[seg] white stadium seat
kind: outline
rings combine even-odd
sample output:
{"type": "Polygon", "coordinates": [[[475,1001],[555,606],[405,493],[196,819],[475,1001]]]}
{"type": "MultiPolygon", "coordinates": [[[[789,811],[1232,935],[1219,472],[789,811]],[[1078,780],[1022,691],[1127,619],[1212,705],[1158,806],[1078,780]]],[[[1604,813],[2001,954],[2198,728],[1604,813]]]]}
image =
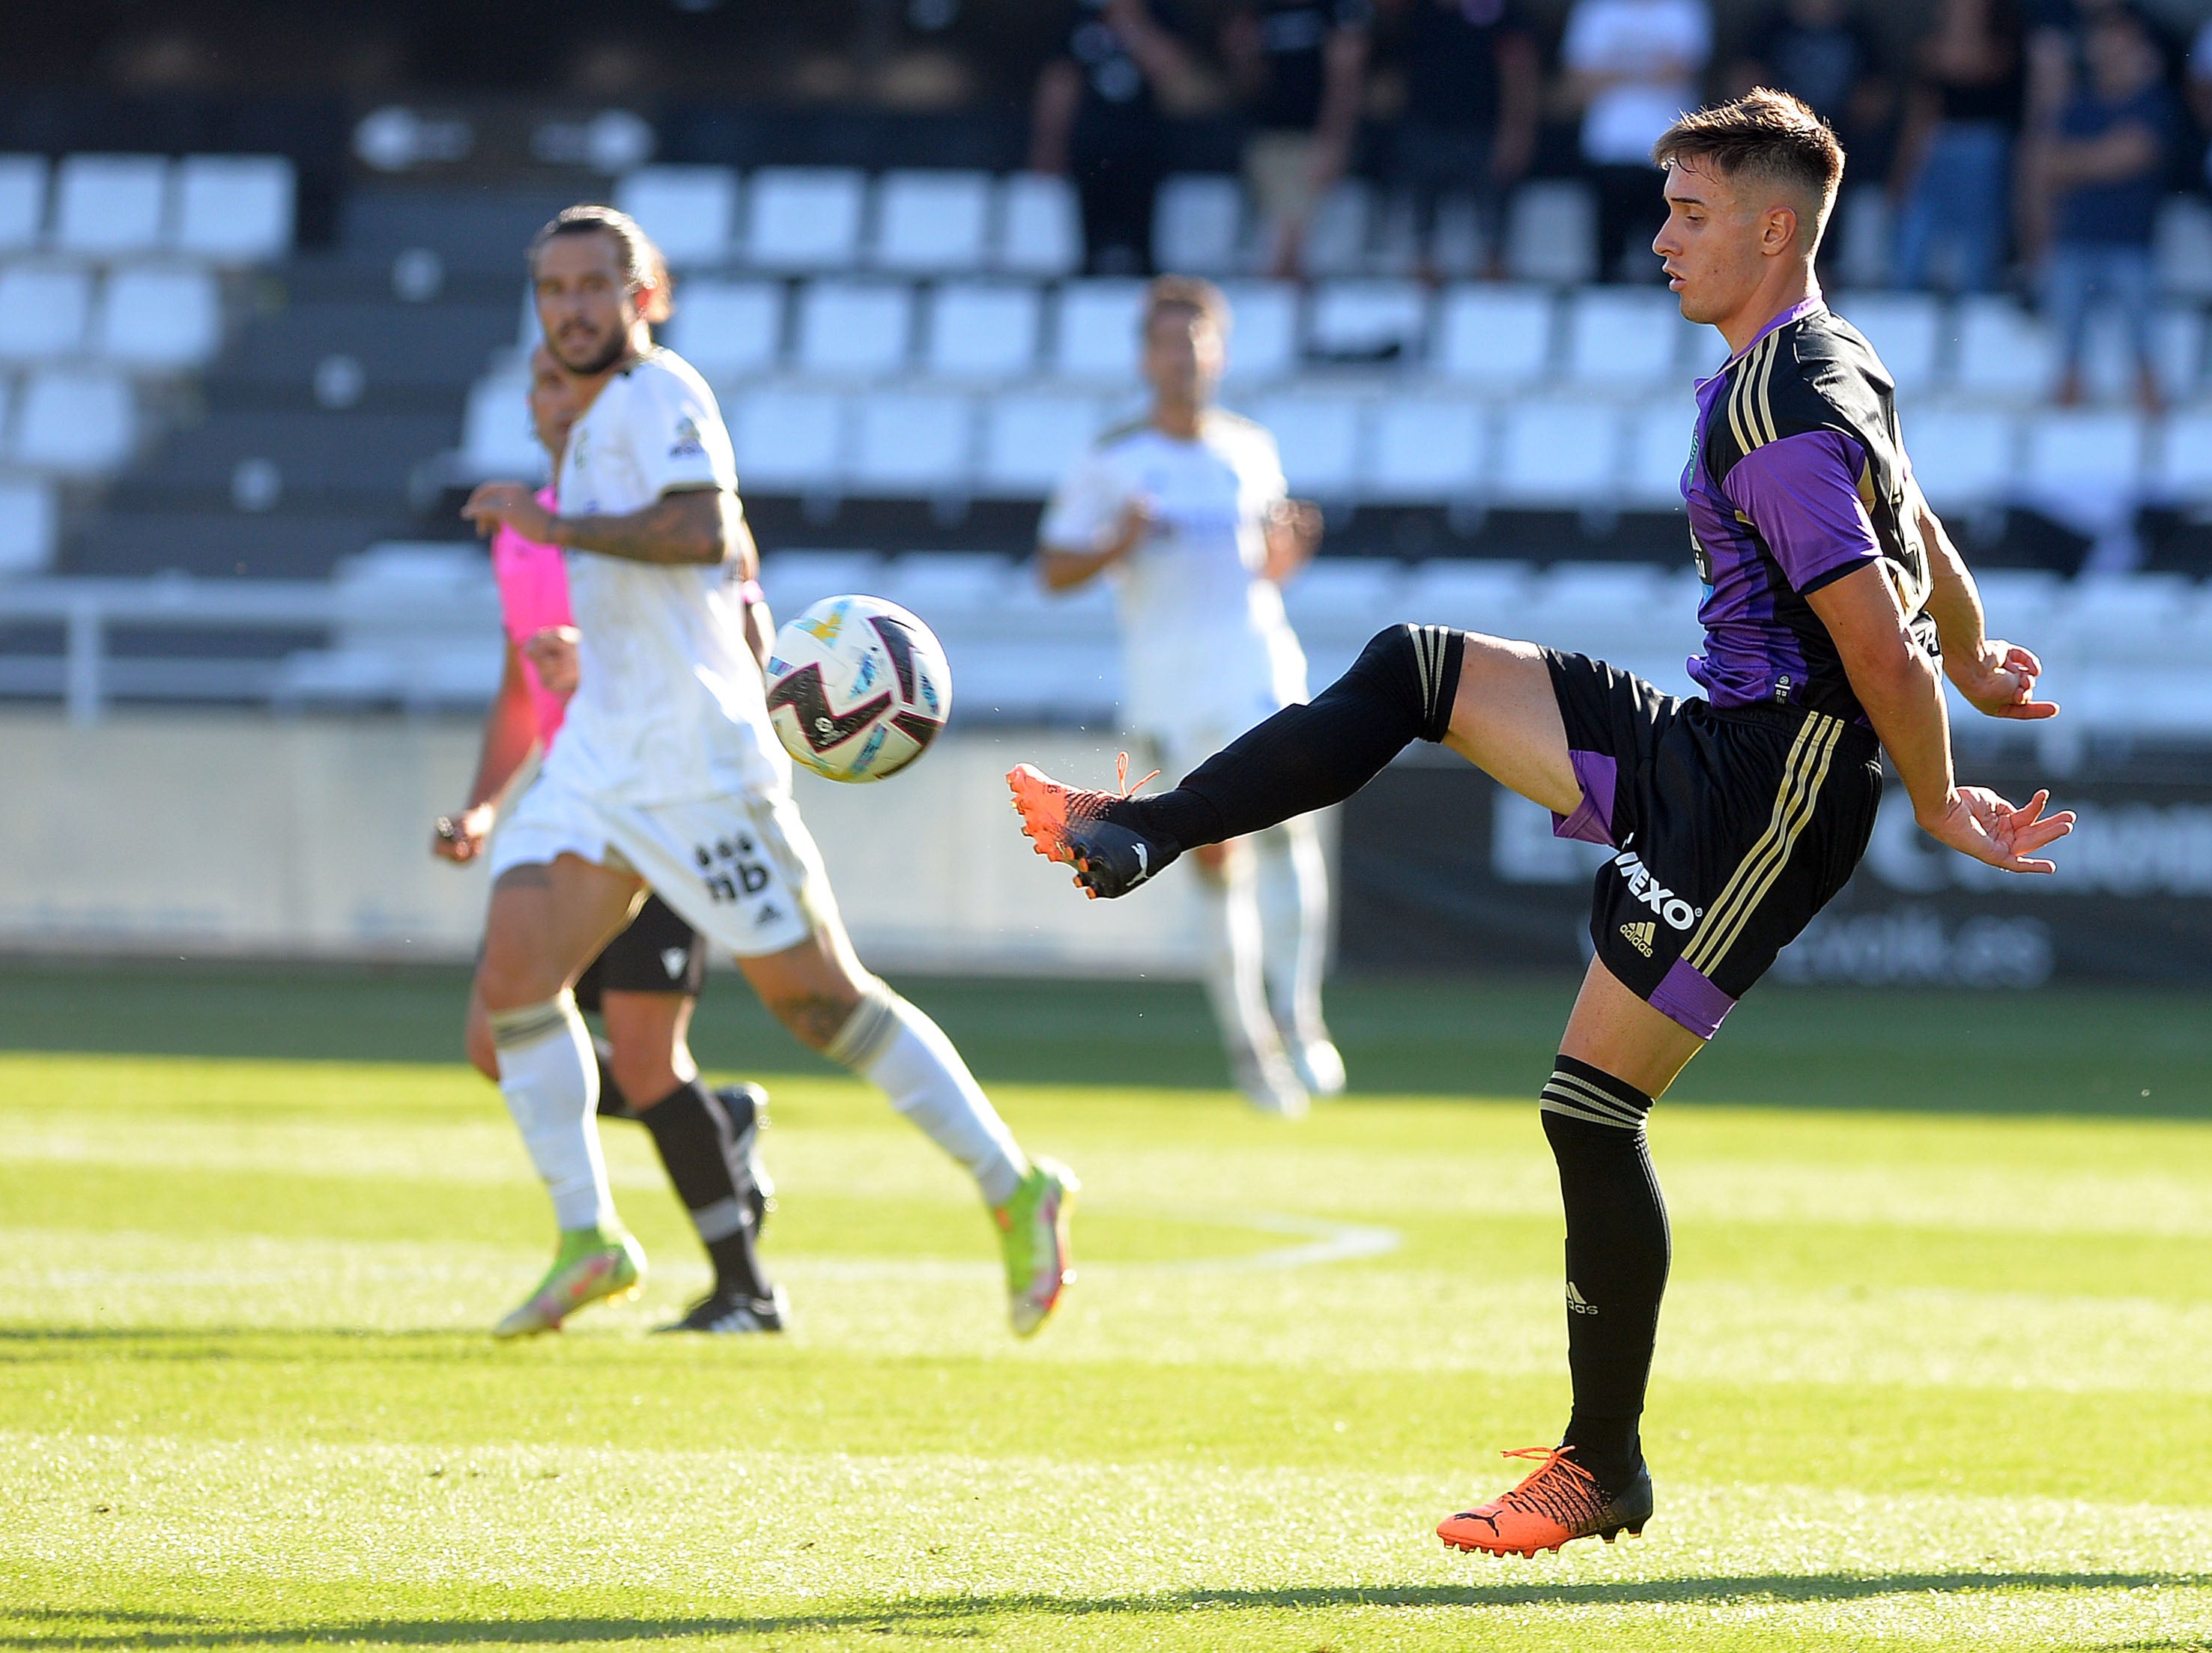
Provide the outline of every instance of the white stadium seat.
{"type": "Polygon", "coordinates": [[[873,552],[846,550],[779,550],[763,554],[760,579],[779,623],[796,617],[817,602],[830,597],[858,593],[878,595],[886,578],[884,559],[873,552]]]}
{"type": "Polygon", "coordinates": [[[1403,617],[1411,623],[1443,625],[1514,636],[1530,601],[1531,570],[1527,563],[1513,561],[1435,558],[1418,565],[1410,574],[1400,599],[1403,617]]]}
{"type": "Polygon", "coordinates": [[[2055,349],[2047,328],[2010,299],[1978,294],[1961,298],[1955,307],[1958,352],[1954,378],[1958,391],[2003,400],[2043,394],[2051,385],[2055,368],[2055,349]]]}
{"type": "Polygon", "coordinates": [[[1490,494],[1497,503],[1563,509],[1610,506],[1614,497],[1620,467],[1620,414],[1606,404],[1575,401],[1533,401],[1517,404],[1506,410],[1490,494]]]}
{"type": "Polygon", "coordinates": [[[1253,416],[1275,436],[1291,493],[1331,501],[1349,500],[1357,495],[1361,404],[1346,397],[1289,392],[1270,397],[1252,410],[1253,416]]]}
{"type": "Polygon", "coordinates": [[[0,155],[0,252],[33,248],[41,241],[45,222],[50,167],[44,155],[9,154],[0,155]]]}
{"type": "MultiPolygon", "coordinates": [[[[2152,342],[2154,370],[2166,396],[2179,403],[2192,400],[2201,381],[2204,345],[2203,312],[2194,305],[2166,304],[2160,306],[2153,319],[2152,342]]],[[[2086,392],[2091,400],[2134,404],[2137,387],[2137,365],[2127,328],[2115,307],[2100,305],[2091,312],[2085,347],[2084,380],[2086,392]]]]}
{"type": "Polygon", "coordinates": [[[845,377],[881,377],[902,371],[908,361],[914,304],[912,289],[903,283],[824,278],[807,283],[799,289],[795,362],[808,373],[845,377]]]}
{"type": "Polygon", "coordinates": [[[156,250],[161,242],[167,214],[170,163],[159,155],[72,155],[62,160],[57,177],[53,243],[63,251],[103,258],[156,250]]]}
{"type": "Polygon", "coordinates": [[[2212,501],[2212,410],[2178,414],[2166,422],[2154,474],[2156,492],[2169,500],[2185,502],[2212,501]]]}
{"type": "Polygon", "coordinates": [[[2017,425],[2010,416],[1983,410],[1928,408],[1900,418],[1900,430],[1917,480],[1936,512],[1974,508],[2000,502],[2012,492],[2017,469],[2017,425]]]}
{"type": "Polygon", "coordinates": [[[1485,408],[1468,401],[1394,398],[1375,406],[1370,415],[1359,497],[1382,503],[1447,503],[1476,497],[1481,493],[1488,468],[1488,419],[1485,408]]]}
{"type": "Polygon", "coordinates": [[[1379,629],[1407,618],[1401,611],[1405,579],[1402,567],[1393,559],[1322,556],[1284,586],[1285,605],[1292,624],[1308,646],[1329,641],[1355,649],[1379,629]]]}
{"type": "Polygon", "coordinates": [[[74,355],[83,347],[91,310],[93,285],[88,273],[81,268],[40,262],[13,264],[0,270],[0,362],[38,362],[74,355]]]}
{"type": "Polygon", "coordinates": [[[781,355],[784,293],[781,284],[770,281],[702,278],[683,282],[665,336],[668,345],[712,381],[763,372],[775,367],[781,355]]]}
{"type": "Polygon", "coordinates": [[[1535,180],[1522,185],[1514,196],[1506,234],[1506,266],[1516,280],[1563,284],[1589,282],[1597,274],[1596,204],[1590,186],[1578,180],[1535,180]]]}
{"type": "Polygon", "coordinates": [[[36,477],[0,477],[0,576],[41,573],[52,566],[58,541],[58,516],[54,489],[51,483],[36,477]]]}
{"type": "Polygon", "coordinates": [[[2134,663],[2172,650],[2195,595],[2189,581],[2179,574],[2086,574],[2069,583],[2046,617],[2051,647],[2069,647],[2084,653],[2134,663]]]}
{"type": "Polygon", "coordinates": [[[1990,635],[2028,640],[2049,635],[2048,617],[2059,600],[2063,584],[2056,574],[2042,570],[2001,568],[1976,569],[1975,580],[1984,608],[1990,635]]]}
{"type": "Polygon", "coordinates": [[[1153,234],[1156,261],[1160,268],[1214,276],[1235,269],[1239,262],[1244,209],[1243,192],[1238,179],[1229,175],[1194,173],[1173,175],[1164,180],[1156,198],[1153,234]]]}
{"type": "Polygon", "coordinates": [[[1589,288],[1572,295],[1566,313],[1566,374],[1574,382],[1594,388],[1613,390],[1648,390],[1686,376],[1680,367],[1684,326],[1677,302],[1668,292],[1655,288],[1589,288]]]}
{"type": "Polygon", "coordinates": [[[1626,466],[1620,501],[1627,507],[1649,512],[1681,509],[1680,482],[1689,458],[1697,410],[1686,396],[1651,402],[1631,413],[1627,425],[1626,466]]]}
{"type": "Polygon", "coordinates": [[[119,364],[143,371],[175,372],[203,367],[215,357],[223,340],[220,292],[215,277],[204,268],[162,265],[118,269],[104,283],[91,338],[95,353],[119,364]]]}
{"type": "Polygon", "coordinates": [[[878,593],[909,610],[933,627],[957,626],[963,622],[988,621],[1001,609],[1017,577],[1012,558],[994,554],[967,552],[915,552],[896,557],[884,572],[878,593]]]}
{"type": "Polygon", "coordinates": [[[763,386],[739,393],[731,411],[730,424],[740,486],[764,491],[809,494],[836,491],[842,481],[844,410],[842,398],[828,392],[763,386]]]}
{"type": "Polygon", "coordinates": [[[2200,300],[2212,298],[2212,204],[2192,194],[2169,195],[2160,207],[2154,234],[2154,256],[2160,290],[2172,296],[2200,300]]]}
{"type": "Polygon", "coordinates": [[[185,156],[176,167],[174,222],[171,245],[179,252],[228,266],[278,260],[292,250],[295,231],[296,180],[293,161],[282,155],[198,155],[185,156]]]}
{"type": "Polygon", "coordinates": [[[860,172],[842,168],[763,167],[754,173],[749,182],[744,257],[765,269],[797,270],[844,269],[855,264],[860,248],[866,185],[860,172]]]}
{"type": "Polygon", "coordinates": [[[858,494],[929,497],[967,492],[970,485],[975,416],[974,404],[965,397],[928,392],[877,392],[860,399],[856,437],[849,475],[853,491],[858,494]]]}
{"type": "Polygon", "coordinates": [[[1058,299],[1052,363],[1054,373],[1065,379],[1101,382],[1125,390],[1136,375],[1139,358],[1139,327],[1145,293],[1144,283],[1130,279],[1073,281],[1062,286],[1058,299]]]}
{"type": "Polygon", "coordinates": [[[1033,372],[1037,362],[1042,314],[1042,297],[1035,286],[1007,283],[947,283],[931,294],[926,305],[927,363],[930,373],[946,379],[988,381],[1021,378],[1033,372]]]}
{"type": "Polygon", "coordinates": [[[1045,393],[1012,393],[992,398],[986,409],[977,492],[992,497],[1044,498],[1057,488],[1076,459],[1101,433],[1103,417],[1098,402],[1086,396],[1045,393]]]}
{"type": "Polygon", "coordinates": [[[1358,280],[1326,282],[1318,285],[1310,302],[1308,331],[1310,348],[1316,356],[1380,358],[1392,353],[1407,361],[1418,357],[1426,332],[1428,304],[1426,290],[1412,281],[1358,280]]]}
{"type": "Polygon", "coordinates": [[[1066,179],[1026,173],[1012,175],[1002,181],[993,264],[1006,273],[1054,277],[1071,274],[1081,265],[1083,247],[1077,200],[1073,187],[1066,179]]]}
{"type": "Polygon", "coordinates": [[[1867,338],[1888,369],[1899,390],[1906,394],[1928,391],[1936,384],[1942,363],[1944,318],[1940,302],[1929,295],[1899,292],[1856,294],[1838,298],[1832,307],[1867,338]]]}
{"type": "Polygon", "coordinates": [[[1432,362],[1437,373],[1456,382],[1506,390],[1533,384],[1544,378],[1552,362],[1554,305],[1550,292],[1537,287],[1500,284],[1461,284],[1449,289],[1441,302],[1432,362]]]}
{"type": "Polygon", "coordinates": [[[1833,247],[1832,266],[1842,285],[1865,288],[1883,286],[1889,280],[1893,230],[1887,187],[1878,184],[1869,184],[1845,190],[1836,208],[1825,239],[1822,264],[1829,265],[1828,249],[1833,247]]]}
{"type": "Polygon", "coordinates": [[[889,171],[878,181],[872,262],[878,268],[908,274],[957,273],[977,270],[984,264],[993,180],[982,171],[889,171]]]}
{"type": "Polygon", "coordinates": [[[2134,413],[2114,410],[2057,410],[2039,413],[2028,422],[2022,478],[2039,488],[2087,483],[2133,489],[2141,477],[2144,467],[2146,429],[2142,419],[2134,413]]]}
{"type": "Polygon", "coordinates": [[[527,406],[528,380],[520,372],[507,372],[480,378],[471,387],[465,410],[460,459],[462,468],[471,480],[520,476],[534,481],[547,477],[550,463],[533,429],[527,406]]]}
{"type": "Polygon", "coordinates": [[[1283,282],[1249,281],[1224,283],[1224,294],[1231,307],[1231,327],[1229,341],[1227,379],[1247,384],[1266,382],[1291,375],[1298,366],[1299,293],[1296,284],[1283,282]]]}
{"type": "Polygon", "coordinates": [[[636,219],[675,270],[720,264],[729,258],[737,226],[738,189],[737,176],[729,168],[708,166],[649,166],[629,173],[616,185],[614,204],[636,219]]]}
{"type": "Polygon", "coordinates": [[[1302,260],[1308,272],[1321,277],[1355,275],[1365,269],[1375,206],[1372,189],[1363,179],[1349,178],[1340,180],[1317,204],[1307,229],[1302,260]]]}
{"type": "Polygon", "coordinates": [[[129,382],[111,372],[54,368],[33,374],[26,385],[11,445],[13,459],[24,465],[69,476],[89,477],[116,470],[129,458],[136,441],[135,408],[129,382]]]}

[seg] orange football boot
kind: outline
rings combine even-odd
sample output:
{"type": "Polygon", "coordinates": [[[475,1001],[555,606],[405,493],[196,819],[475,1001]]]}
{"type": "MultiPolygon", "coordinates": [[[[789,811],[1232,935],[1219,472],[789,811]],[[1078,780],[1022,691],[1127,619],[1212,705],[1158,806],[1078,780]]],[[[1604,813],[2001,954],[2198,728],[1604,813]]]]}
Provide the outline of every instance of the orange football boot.
{"type": "Polygon", "coordinates": [[[1635,1481],[1610,1499],[1592,1474],[1571,1461],[1571,1447],[1540,1447],[1504,1452],[1504,1457],[1540,1460],[1538,1468],[1511,1490],[1493,1501],[1447,1519],[1436,1530],[1447,1546],[1464,1551],[1532,1557],[1544,1549],[1556,1553],[1567,1541],[1595,1535],[1610,1544],[1620,1531],[1639,1536],[1653,1510],[1652,1483],[1647,1468],[1639,1466],[1635,1481]]]}
{"type": "Polygon", "coordinates": [[[1127,781],[1127,754],[1122,753],[1117,763],[1118,794],[1071,787],[1051,780],[1030,764],[1019,764],[1007,775],[1014,807],[1038,854],[1076,868],[1076,884],[1091,898],[1120,896],[1149,879],[1180,855],[1180,847],[1151,836],[1139,825],[1127,781]]]}

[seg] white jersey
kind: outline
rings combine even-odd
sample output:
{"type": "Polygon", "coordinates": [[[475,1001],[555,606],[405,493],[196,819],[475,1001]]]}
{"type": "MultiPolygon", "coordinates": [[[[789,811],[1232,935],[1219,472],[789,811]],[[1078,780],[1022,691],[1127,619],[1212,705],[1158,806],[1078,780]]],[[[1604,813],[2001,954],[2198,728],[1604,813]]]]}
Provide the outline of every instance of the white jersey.
{"type": "MultiPolygon", "coordinates": [[[[789,787],[790,762],[768,721],[760,665],[746,644],[733,566],[659,566],[572,549],[565,555],[574,623],[580,630],[580,684],[545,764],[546,773],[574,790],[611,802],[647,805],[789,787]]],[[[611,378],[572,431],[556,482],[561,514],[571,516],[623,516],[646,508],[672,489],[736,488],[732,447],[711,391],[691,367],[667,350],[657,350],[611,378]]]]}
{"type": "Polygon", "coordinates": [[[1287,493],[1275,442],[1264,427],[1218,410],[1206,414],[1196,441],[1170,437],[1146,422],[1109,431],[1077,463],[1045,513],[1039,536],[1048,547],[1088,551],[1109,540],[1123,510],[1133,499],[1146,501],[1156,524],[1152,533],[1115,565],[1127,681],[1123,721],[1133,732],[1166,738],[1185,727],[1206,724],[1237,732],[1305,696],[1305,663],[1274,583],[1263,578],[1266,520],[1287,493]]]}

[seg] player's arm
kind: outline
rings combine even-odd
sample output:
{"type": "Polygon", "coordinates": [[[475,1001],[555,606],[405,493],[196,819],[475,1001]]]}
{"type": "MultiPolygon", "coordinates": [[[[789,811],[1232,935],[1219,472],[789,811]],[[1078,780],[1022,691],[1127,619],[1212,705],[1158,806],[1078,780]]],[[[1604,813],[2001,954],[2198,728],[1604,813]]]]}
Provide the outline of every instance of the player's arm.
{"type": "Polygon", "coordinates": [[[1281,585],[1303,570],[1316,554],[1324,532],[1324,516],[1319,507],[1308,500],[1282,499],[1270,508],[1264,525],[1266,556],[1261,572],[1261,577],[1281,585]]]}
{"type": "Polygon", "coordinates": [[[1093,548],[1085,549],[1041,540],[1038,553],[1039,576],[1048,592],[1061,592],[1080,586],[1127,556],[1152,531],[1155,521],[1146,501],[1140,498],[1127,501],[1108,532],[1093,548]]]}
{"type": "Polygon", "coordinates": [[[501,681],[487,713],[477,766],[464,809],[456,816],[439,817],[432,843],[434,855],[458,863],[466,863],[480,854],[495,823],[499,796],[537,744],[537,722],[520,653],[511,640],[506,645],[501,681]]]}
{"type": "Polygon", "coordinates": [[[1975,581],[1958,550],[1914,481],[1909,501],[1932,580],[1926,609],[1938,627],[1944,671],[1963,697],[1986,716],[2032,720],[2057,715],[2057,703],[2036,698],[2037,681],[2043,671],[2037,657],[2025,647],[1986,635],[1984,615],[1975,581]]]}
{"type": "Polygon", "coordinates": [[[751,544],[735,493],[709,483],[672,488],[639,511],[612,516],[565,516],[548,512],[525,484],[494,482],[479,485],[461,512],[485,534],[503,523],[527,539],[655,565],[714,565],[739,557],[751,544]]]}
{"type": "Polygon", "coordinates": [[[1905,785],[1919,825],[1936,840],[1978,860],[2018,872],[2052,872],[2055,866],[2035,854],[2071,830],[2072,813],[2042,814],[2049,794],[2040,791],[2018,808],[1987,788],[1959,787],[1953,770],[1947,711],[1936,665],[1914,641],[1882,563],[1870,561],[1808,593],[1807,599],[1834,641],[1851,685],[1905,785]]]}
{"type": "Polygon", "coordinates": [[[773,652],[776,631],[769,600],[756,579],[747,578],[742,593],[744,634],[748,647],[765,672],[773,652]]]}

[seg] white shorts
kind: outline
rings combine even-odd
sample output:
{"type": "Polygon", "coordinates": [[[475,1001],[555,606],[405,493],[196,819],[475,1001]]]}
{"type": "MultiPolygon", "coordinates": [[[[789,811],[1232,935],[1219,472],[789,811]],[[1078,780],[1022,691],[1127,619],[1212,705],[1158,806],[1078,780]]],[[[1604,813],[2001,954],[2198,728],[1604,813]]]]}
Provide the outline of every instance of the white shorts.
{"type": "Polygon", "coordinates": [[[817,848],[789,794],[741,794],[647,805],[605,802],[540,775],[501,823],[491,843],[490,873],[495,879],[514,866],[549,864],[563,854],[633,872],[713,945],[739,957],[773,954],[798,945],[836,920],[835,899],[817,848]]]}

